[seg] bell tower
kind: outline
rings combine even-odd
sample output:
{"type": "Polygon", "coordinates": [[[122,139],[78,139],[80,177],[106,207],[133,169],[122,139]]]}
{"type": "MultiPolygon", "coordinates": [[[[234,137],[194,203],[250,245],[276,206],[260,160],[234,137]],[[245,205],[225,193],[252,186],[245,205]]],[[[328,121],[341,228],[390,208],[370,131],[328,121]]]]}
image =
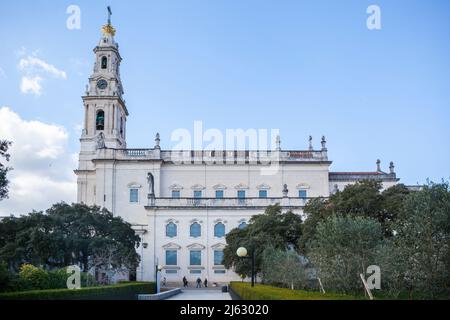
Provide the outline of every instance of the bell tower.
{"type": "Polygon", "coordinates": [[[122,149],[126,148],[126,122],[128,113],[123,96],[123,88],[120,76],[120,64],[122,59],[119,52],[119,46],[114,38],[116,31],[111,22],[111,10],[108,6],[108,18],[107,23],[102,28],[102,36],[98,44],[94,49],[95,57],[95,61],[92,74],[89,78],[84,97],[82,96],[85,114],[82,135],[80,140],[81,144],[81,152],[94,152],[100,148],[122,149]]]}

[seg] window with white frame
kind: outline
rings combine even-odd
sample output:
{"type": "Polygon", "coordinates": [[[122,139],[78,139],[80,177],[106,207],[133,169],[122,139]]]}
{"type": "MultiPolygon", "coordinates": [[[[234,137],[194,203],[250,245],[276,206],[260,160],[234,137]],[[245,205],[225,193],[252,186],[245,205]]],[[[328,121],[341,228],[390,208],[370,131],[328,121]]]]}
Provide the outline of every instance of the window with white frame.
{"type": "Polygon", "coordinates": [[[191,250],[190,253],[190,265],[192,266],[196,266],[201,265],[201,251],[199,250],[191,250]]]}
{"type": "Polygon", "coordinates": [[[245,190],[239,190],[238,189],[237,194],[238,199],[245,199],[245,190]]]}
{"type": "Polygon", "coordinates": [[[240,223],[238,227],[240,230],[241,228],[241,230],[246,228],[247,227],[247,223],[244,221],[240,223]]]}
{"type": "Polygon", "coordinates": [[[200,237],[201,235],[201,225],[197,222],[195,222],[191,224],[190,229],[190,236],[196,238],[200,237]]]}
{"type": "Polygon", "coordinates": [[[172,238],[177,236],[177,225],[175,223],[171,222],[166,225],[166,236],[172,238]]]}
{"type": "Polygon", "coordinates": [[[223,258],[224,254],[222,250],[214,250],[214,265],[223,265],[223,258]]]}
{"type": "Polygon", "coordinates": [[[298,191],[299,197],[299,198],[304,199],[308,198],[307,197],[307,191],[302,189],[298,191]]]}
{"type": "Polygon", "coordinates": [[[172,198],[175,199],[179,199],[181,197],[181,193],[180,190],[172,190],[172,198]]]}
{"type": "Polygon", "coordinates": [[[135,188],[130,188],[129,191],[129,199],[130,203],[138,203],[139,199],[139,189],[135,188]]]}
{"type": "Polygon", "coordinates": [[[177,250],[166,250],[166,265],[177,265],[177,250]]]}
{"type": "Polygon", "coordinates": [[[222,222],[218,222],[220,223],[215,224],[214,229],[214,235],[215,237],[219,237],[221,238],[225,236],[225,226],[222,222]]]}

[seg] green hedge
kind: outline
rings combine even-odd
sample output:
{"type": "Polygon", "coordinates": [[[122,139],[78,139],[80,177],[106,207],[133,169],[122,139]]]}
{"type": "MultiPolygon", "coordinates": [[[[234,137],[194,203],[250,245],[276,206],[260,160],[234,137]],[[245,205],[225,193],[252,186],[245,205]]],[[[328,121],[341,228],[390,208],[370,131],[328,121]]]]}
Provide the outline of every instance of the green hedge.
{"type": "Polygon", "coordinates": [[[136,294],[150,294],[155,292],[155,283],[151,282],[120,282],[122,283],[107,286],[89,287],[78,289],[59,289],[37,290],[3,293],[0,294],[0,300],[132,300],[137,299],[136,294]]]}
{"type": "Polygon", "coordinates": [[[255,287],[252,288],[250,284],[245,282],[231,282],[230,285],[231,289],[243,300],[352,300],[361,299],[364,297],[359,297],[348,295],[327,293],[326,295],[319,292],[299,290],[293,290],[285,288],[282,288],[259,284],[255,284],[255,287]]]}

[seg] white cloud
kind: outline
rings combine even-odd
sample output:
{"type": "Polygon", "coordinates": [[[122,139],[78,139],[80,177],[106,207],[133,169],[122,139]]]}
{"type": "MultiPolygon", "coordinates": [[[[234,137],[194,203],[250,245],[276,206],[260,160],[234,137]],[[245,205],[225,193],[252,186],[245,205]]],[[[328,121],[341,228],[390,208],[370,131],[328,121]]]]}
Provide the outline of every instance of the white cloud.
{"type": "Polygon", "coordinates": [[[69,136],[64,127],[39,121],[28,121],[21,118],[17,113],[6,107],[1,107],[0,112],[0,138],[13,141],[10,151],[11,161],[7,164],[14,168],[8,175],[10,182],[9,199],[0,200],[0,216],[12,214],[24,214],[34,210],[44,210],[59,201],[74,202],[76,198],[76,178],[73,171],[77,164],[77,155],[69,153],[67,144],[69,136]]]}
{"type": "Polygon", "coordinates": [[[6,74],[2,67],[0,67],[0,78],[7,78],[6,74]]]}
{"type": "Polygon", "coordinates": [[[19,63],[19,69],[23,71],[25,71],[29,73],[33,73],[43,71],[56,77],[66,79],[67,77],[66,72],[58,69],[54,66],[36,57],[32,56],[28,56],[26,59],[22,58],[19,63]]]}
{"type": "Polygon", "coordinates": [[[42,88],[41,83],[43,79],[39,76],[27,77],[29,76],[23,76],[21,80],[21,83],[20,88],[21,92],[25,94],[30,93],[40,96],[42,93],[42,88]]]}
{"type": "MultiPolygon", "coordinates": [[[[38,51],[36,51],[32,54],[25,58],[21,58],[19,62],[18,67],[22,74],[20,89],[23,94],[33,94],[39,97],[42,93],[42,84],[46,76],[52,76],[56,78],[67,79],[67,75],[66,72],[57,68],[53,65],[37,57],[36,56],[38,51]]],[[[26,51],[24,47],[18,52],[19,56],[24,56],[26,51]]]]}

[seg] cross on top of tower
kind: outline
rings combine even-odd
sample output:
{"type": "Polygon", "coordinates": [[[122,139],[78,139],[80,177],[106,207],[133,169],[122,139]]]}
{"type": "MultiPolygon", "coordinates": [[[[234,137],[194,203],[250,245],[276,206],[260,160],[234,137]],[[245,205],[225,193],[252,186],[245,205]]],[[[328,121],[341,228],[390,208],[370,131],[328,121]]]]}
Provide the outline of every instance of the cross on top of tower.
{"type": "Polygon", "coordinates": [[[112,24],[111,23],[111,18],[112,12],[110,6],[107,6],[108,15],[108,19],[107,22],[108,20],[108,25],[112,24]]]}
{"type": "Polygon", "coordinates": [[[114,36],[116,31],[114,27],[111,24],[111,18],[112,12],[110,6],[107,7],[108,15],[107,24],[102,27],[102,31],[105,37],[109,35],[114,36]]]}

